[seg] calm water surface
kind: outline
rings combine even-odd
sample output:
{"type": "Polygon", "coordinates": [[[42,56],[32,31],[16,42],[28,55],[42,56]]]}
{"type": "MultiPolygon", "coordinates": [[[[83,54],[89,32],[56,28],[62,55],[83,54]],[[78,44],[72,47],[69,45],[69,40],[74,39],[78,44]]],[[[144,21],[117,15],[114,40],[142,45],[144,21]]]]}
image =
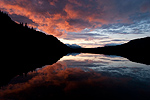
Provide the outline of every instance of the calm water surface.
{"type": "Polygon", "coordinates": [[[125,75],[135,78],[138,78],[139,80],[148,81],[148,79],[150,83],[150,65],[140,64],[141,63],[132,62],[125,58],[119,56],[111,55],[95,54],[86,54],[82,53],[84,54],[72,55],[65,56],[59,61],[61,62],[65,62],[67,65],[67,67],[74,68],[78,67],[86,71],[86,70],[91,69],[96,72],[99,73],[106,73],[111,74],[115,76],[116,74],[125,75]]]}
{"type": "Polygon", "coordinates": [[[0,99],[9,100],[7,99],[14,100],[25,100],[50,99],[56,99],[60,98],[73,99],[81,97],[87,98],[91,98],[96,99],[96,98],[105,99],[132,100],[130,99],[143,100],[149,100],[150,96],[150,65],[146,65],[129,61],[128,59],[118,56],[111,56],[99,54],[87,54],[81,53],[83,54],[69,54],[60,59],[58,62],[52,65],[47,65],[41,68],[38,68],[34,71],[28,72],[28,74],[21,76],[19,75],[13,78],[8,85],[1,88],[0,93],[0,99]]]}

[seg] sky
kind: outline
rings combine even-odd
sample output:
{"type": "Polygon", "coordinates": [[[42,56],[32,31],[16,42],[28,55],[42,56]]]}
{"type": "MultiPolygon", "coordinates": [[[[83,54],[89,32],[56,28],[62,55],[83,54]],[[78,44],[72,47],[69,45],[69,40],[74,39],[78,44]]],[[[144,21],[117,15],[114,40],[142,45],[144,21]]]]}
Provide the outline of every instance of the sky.
{"type": "Polygon", "coordinates": [[[74,44],[79,45],[83,47],[101,47],[107,45],[113,45],[125,43],[132,39],[141,38],[145,37],[150,36],[150,0],[0,0],[0,10],[1,10],[9,14],[9,15],[14,21],[19,22],[28,23],[28,26],[35,28],[35,29],[43,32],[48,35],[48,34],[56,36],[60,40],[64,43],[69,44],[74,44]]]}

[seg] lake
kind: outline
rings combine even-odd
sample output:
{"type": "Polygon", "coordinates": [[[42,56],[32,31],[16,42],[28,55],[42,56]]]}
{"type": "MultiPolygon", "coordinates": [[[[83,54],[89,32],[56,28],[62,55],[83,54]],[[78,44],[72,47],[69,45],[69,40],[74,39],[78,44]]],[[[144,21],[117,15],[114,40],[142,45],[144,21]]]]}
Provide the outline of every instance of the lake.
{"type": "Polygon", "coordinates": [[[139,100],[150,100],[150,65],[148,65],[132,62],[125,58],[119,56],[111,55],[80,53],[82,54],[74,53],[66,55],[62,58],[56,63],[52,65],[46,65],[41,68],[38,68],[33,71],[28,72],[27,74],[19,75],[15,77],[10,81],[8,85],[1,87],[0,92],[0,99],[5,100],[35,100],[40,99],[44,100],[51,99],[63,99],[61,98],[70,99],[75,99],[84,98],[91,99],[89,98],[96,99],[108,99],[127,100],[125,99],[132,100],[130,99],[139,100]]]}

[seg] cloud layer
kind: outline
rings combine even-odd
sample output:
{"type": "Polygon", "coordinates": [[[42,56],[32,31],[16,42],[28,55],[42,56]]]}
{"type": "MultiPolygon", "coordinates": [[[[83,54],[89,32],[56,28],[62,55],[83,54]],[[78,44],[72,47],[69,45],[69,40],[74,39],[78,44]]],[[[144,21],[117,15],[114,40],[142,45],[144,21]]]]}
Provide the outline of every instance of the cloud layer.
{"type": "Polygon", "coordinates": [[[28,23],[28,25],[46,33],[47,34],[51,34],[55,36],[60,38],[62,42],[74,44],[75,43],[84,47],[97,47],[106,45],[99,40],[101,40],[105,39],[105,41],[110,41],[106,44],[113,42],[110,40],[117,39],[122,39],[123,36],[126,41],[133,39],[146,36],[150,36],[150,9],[149,4],[150,6],[150,1],[148,0],[93,0],[0,0],[0,10],[7,12],[11,17],[14,21],[28,23]],[[113,35],[111,34],[117,34],[115,35],[111,36],[113,35]]]}
{"type": "Polygon", "coordinates": [[[133,1],[125,0],[127,1],[121,0],[92,0],[63,0],[0,0],[0,9],[9,13],[13,18],[14,19],[19,22],[20,21],[26,22],[39,29],[47,33],[48,34],[52,34],[56,36],[60,36],[63,35],[68,32],[78,32],[86,28],[93,29],[100,27],[105,24],[118,23],[132,23],[133,20],[130,19],[130,16],[138,12],[139,13],[143,13],[148,12],[150,11],[150,7],[147,5],[150,3],[149,0],[131,0],[133,1]]]}

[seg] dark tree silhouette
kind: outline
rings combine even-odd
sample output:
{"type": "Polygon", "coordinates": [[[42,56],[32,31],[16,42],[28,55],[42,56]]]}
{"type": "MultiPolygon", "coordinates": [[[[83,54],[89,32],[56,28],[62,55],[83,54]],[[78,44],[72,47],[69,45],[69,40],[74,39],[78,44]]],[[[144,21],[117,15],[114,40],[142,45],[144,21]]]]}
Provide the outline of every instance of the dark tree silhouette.
{"type": "Polygon", "coordinates": [[[27,22],[26,24],[25,22],[25,27],[28,28],[27,22]]]}
{"type": "Polygon", "coordinates": [[[23,22],[20,22],[20,25],[23,26],[23,22]]]}

